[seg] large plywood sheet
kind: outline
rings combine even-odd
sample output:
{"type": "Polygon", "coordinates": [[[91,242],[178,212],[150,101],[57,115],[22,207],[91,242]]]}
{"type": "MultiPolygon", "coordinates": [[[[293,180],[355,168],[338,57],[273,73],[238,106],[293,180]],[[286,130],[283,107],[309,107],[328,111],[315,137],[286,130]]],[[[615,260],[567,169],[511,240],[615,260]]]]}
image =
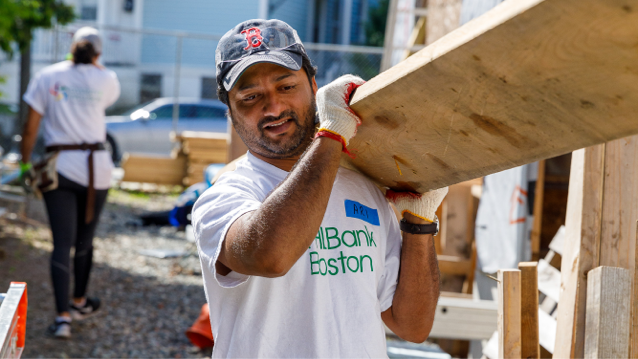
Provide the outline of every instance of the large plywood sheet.
{"type": "Polygon", "coordinates": [[[401,190],[426,191],[493,173],[534,161],[559,155],[581,148],[638,133],[638,0],[517,0],[503,2],[489,12],[445,36],[401,63],[374,78],[357,90],[350,105],[364,120],[348,149],[356,155],[355,160],[344,156],[343,165],[366,174],[383,186],[401,190]]]}

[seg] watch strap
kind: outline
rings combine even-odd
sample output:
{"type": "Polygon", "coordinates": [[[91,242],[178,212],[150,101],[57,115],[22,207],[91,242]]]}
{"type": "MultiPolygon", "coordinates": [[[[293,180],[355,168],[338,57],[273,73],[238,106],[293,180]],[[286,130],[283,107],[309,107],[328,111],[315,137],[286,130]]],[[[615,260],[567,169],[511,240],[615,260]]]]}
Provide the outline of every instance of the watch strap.
{"type": "Polygon", "coordinates": [[[406,233],[415,234],[429,234],[436,235],[438,232],[438,222],[434,222],[429,224],[415,224],[407,222],[404,217],[400,222],[400,230],[406,233]]]}

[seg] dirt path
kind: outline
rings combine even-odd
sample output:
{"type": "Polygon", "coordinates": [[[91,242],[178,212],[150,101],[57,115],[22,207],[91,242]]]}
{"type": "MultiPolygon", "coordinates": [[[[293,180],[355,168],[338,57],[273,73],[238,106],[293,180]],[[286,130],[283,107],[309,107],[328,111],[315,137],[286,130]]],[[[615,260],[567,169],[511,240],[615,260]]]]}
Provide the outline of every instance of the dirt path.
{"type": "Polygon", "coordinates": [[[11,281],[27,281],[29,302],[26,345],[22,358],[52,357],[61,358],[103,357],[108,358],[145,357],[210,357],[210,351],[201,352],[188,341],[183,333],[198,316],[201,306],[205,301],[198,259],[194,256],[177,259],[160,259],[142,256],[137,251],[144,249],[163,249],[197,251],[193,245],[185,240],[185,234],[169,227],[138,227],[135,215],[151,210],[165,210],[171,207],[175,196],[133,194],[117,190],[111,192],[94,243],[94,265],[89,286],[89,295],[99,297],[104,305],[100,314],[81,322],[73,322],[73,338],[65,341],[52,338],[45,329],[53,322],[55,314],[49,268],[49,259],[52,246],[48,227],[26,226],[9,220],[0,220],[0,291],[5,291],[11,281]]]}

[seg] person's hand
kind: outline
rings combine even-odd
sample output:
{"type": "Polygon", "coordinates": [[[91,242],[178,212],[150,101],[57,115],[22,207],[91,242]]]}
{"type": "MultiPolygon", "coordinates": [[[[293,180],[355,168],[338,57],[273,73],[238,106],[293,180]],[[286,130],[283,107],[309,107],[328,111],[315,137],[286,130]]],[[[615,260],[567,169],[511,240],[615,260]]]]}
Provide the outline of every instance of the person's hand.
{"type": "Polygon", "coordinates": [[[32,175],[32,171],[31,171],[33,167],[31,163],[29,162],[25,163],[21,161],[19,162],[20,172],[20,178],[23,179],[28,176],[31,176],[32,175]]]}
{"type": "Polygon", "coordinates": [[[344,152],[347,152],[346,146],[351,138],[356,134],[357,128],[361,123],[359,117],[350,109],[349,104],[351,96],[355,89],[366,82],[359,77],[352,75],[344,75],[318,90],[316,97],[320,126],[316,137],[329,137],[341,142],[343,146],[344,152]]]}
{"type": "Polygon", "coordinates": [[[29,162],[25,163],[21,161],[19,162],[20,169],[20,183],[27,193],[32,193],[32,186],[35,175],[32,164],[29,162]]]}
{"type": "MultiPolygon", "coordinates": [[[[386,198],[392,202],[400,213],[404,216],[408,213],[429,222],[434,222],[435,212],[442,202],[448,191],[448,186],[440,189],[435,190],[421,194],[410,192],[396,192],[388,189],[386,193],[386,198]]],[[[405,219],[409,221],[409,217],[405,219]]]]}

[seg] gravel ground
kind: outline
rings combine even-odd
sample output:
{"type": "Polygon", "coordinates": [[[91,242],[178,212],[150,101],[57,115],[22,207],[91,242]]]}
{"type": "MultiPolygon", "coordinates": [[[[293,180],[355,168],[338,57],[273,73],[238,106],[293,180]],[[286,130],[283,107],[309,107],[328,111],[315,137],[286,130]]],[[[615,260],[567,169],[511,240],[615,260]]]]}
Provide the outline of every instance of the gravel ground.
{"type": "Polygon", "coordinates": [[[205,300],[199,264],[194,244],[186,241],[184,232],[170,227],[140,227],[137,215],[150,211],[170,210],[176,194],[147,194],[111,190],[94,242],[94,262],[88,295],[100,297],[103,306],[98,315],[72,324],[73,336],[70,340],[59,340],[50,336],[46,329],[53,321],[55,314],[49,270],[49,258],[52,247],[50,232],[46,226],[26,225],[16,221],[0,220],[0,291],[5,291],[11,281],[24,281],[28,283],[28,298],[27,337],[23,358],[74,358],[99,357],[110,358],[147,357],[160,358],[210,357],[211,351],[201,351],[190,343],[183,333],[196,319],[205,300]],[[162,259],[142,256],[137,251],[145,249],[165,249],[194,252],[190,257],[162,259]]]}

